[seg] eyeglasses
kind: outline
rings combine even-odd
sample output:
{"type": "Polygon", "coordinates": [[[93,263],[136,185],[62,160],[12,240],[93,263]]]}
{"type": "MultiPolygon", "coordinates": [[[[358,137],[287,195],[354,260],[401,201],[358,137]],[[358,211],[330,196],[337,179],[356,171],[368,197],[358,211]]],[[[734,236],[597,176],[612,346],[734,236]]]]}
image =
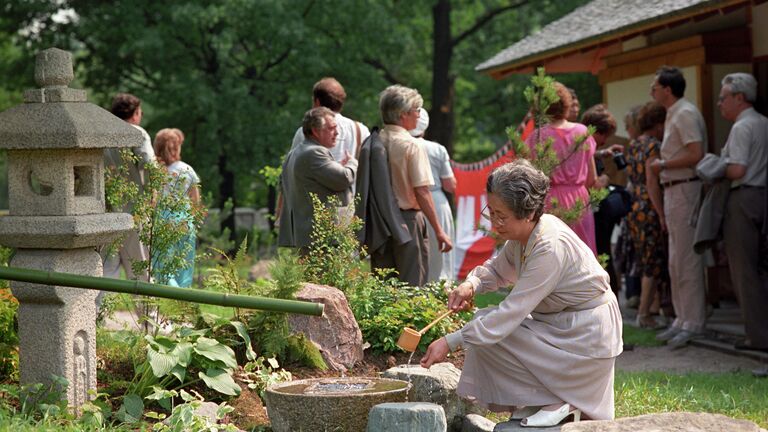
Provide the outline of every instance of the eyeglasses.
{"type": "Polygon", "coordinates": [[[718,97],[718,101],[722,103],[726,98],[731,97],[733,97],[737,94],[735,93],[727,93],[726,95],[718,97]]]}
{"type": "Polygon", "coordinates": [[[501,226],[505,224],[509,216],[499,216],[495,215],[489,210],[487,204],[481,211],[480,216],[489,221],[493,225],[501,226]]]}

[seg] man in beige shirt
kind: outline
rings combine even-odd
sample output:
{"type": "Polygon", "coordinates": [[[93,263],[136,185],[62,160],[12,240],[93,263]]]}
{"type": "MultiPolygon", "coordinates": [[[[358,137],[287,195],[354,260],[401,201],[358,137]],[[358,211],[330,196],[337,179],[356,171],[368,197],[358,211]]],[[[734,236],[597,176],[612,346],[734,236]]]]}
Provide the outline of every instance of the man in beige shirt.
{"type": "Polygon", "coordinates": [[[437,218],[430,190],[434,182],[426,152],[408,132],[416,127],[423,100],[418,91],[399,85],[394,85],[385,89],[380,95],[380,109],[384,126],[380,136],[388,154],[389,167],[393,191],[407,228],[412,237],[410,242],[399,244],[391,239],[387,244],[372,255],[372,268],[394,268],[398,273],[399,279],[414,286],[420,286],[427,282],[429,252],[425,216],[435,231],[439,248],[443,253],[452,250],[452,244],[449,237],[443,230],[437,218]]]}
{"type": "Polygon", "coordinates": [[[678,68],[663,66],[658,70],[651,87],[650,93],[653,99],[667,109],[663,142],[660,151],[662,157],[651,162],[650,168],[660,179],[664,192],[664,213],[669,239],[669,268],[672,298],[676,319],[667,330],[657,335],[657,339],[665,341],[675,349],[684,346],[694,337],[703,331],[706,318],[704,267],[703,257],[695,252],[693,248],[695,229],[689,222],[701,192],[701,183],[696,175],[695,166],[703,156],[707,143],[705,122],[697,107],[683,98],[686,84],[682,73],[678,68]]]}

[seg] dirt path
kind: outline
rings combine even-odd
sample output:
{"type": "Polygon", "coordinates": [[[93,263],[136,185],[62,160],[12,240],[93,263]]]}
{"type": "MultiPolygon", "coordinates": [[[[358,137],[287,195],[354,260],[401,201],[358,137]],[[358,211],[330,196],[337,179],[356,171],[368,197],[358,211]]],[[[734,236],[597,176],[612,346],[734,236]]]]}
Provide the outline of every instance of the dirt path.
{"type": "Polygon", "coordinates": [[[691,346],[675,350],[665,347],[636,347],[631,351],[625,351],[618,358],[616,362],[616,369],[624,371],[660,371],[679,374],[695,372],[720,373],[738,371],[750,371],[761,366],[761,363],[755,360],[731,355],[708,349],[691,346]]]}

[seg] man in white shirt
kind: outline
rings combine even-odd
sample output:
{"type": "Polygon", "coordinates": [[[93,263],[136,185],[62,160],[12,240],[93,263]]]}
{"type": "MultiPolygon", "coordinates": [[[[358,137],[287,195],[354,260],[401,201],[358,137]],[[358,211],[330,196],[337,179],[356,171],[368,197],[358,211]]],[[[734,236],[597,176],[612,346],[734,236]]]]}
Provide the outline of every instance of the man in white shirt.
{"type": "Polygon", "coordinates": [[[766,169],[768,162],[768,118],[755,111],[753,105],[757,95],[757,82],[752,75],[744,73],[732,73],[723,78],[718,104],[721,114],[725,119],[734,122],[721,155],[727,164],[725,176],[732,181],[723,224],[725,245],[732,280],[739,299],[744,318],[747,340],[742,344],[737,344],[735,348],[768,351],[768,322],[763,315],[768,307],[768,270],[760,267],[760,242],[764,241],[761,230],[765,220],[766,182],[766,169]]]}
{"type": "MultiPolygon", "coordinates": [[[[330,151],[336,161],[341,162],[347,153],[357,158],[361,144],[370,134],[369,129],[361,123],[348,118],[341,114],[347,95],[341,84],[335,78],[327,77],[317,82],[313,87],[313,108],[322,106],[331,109],[335,114],[335,119],[338,133],[335,146],[330,151]]],[[[296,131],[292,144],[291,151],[305,140],[301,126],[296,131]]]]}
{"type": "Polygon", "coordinates": [[[695,252],[693,248],[695,229],[689,222],[701,191],[701,183],[696,175],[695,166],[703,156],[707,143],[705,123],[701,114],[695,106],[684,98],[686,82],[679,68],[663,66],[657,72],[651,86],[651,97],[667,109],[663,142],[660,150],[661,158],[653,161],[649,167],[659,175],[664,192],[664,211],[669,237],[669,268],[672,298],[676,319],[667,330],[657,335],[657,339],[666,341],[673,349],[685,346],[691,339],[703,331],[706,318],[706,292],[703,257],[695,252]]]}

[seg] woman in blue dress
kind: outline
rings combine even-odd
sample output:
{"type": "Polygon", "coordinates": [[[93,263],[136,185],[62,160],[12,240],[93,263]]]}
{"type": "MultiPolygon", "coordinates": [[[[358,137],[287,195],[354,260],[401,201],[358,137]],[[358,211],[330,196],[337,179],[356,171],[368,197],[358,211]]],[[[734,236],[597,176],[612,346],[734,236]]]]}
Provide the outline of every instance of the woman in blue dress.
{"type": "Polygon", "coordinates": [[[191,286],[193,281],[196,241],[195,229],[191,216],[192,206],[198,205],[200,200],[199,185],[200,180],[193,168],[181,160],[181,149],[184,139],[184,134],[178,129],[169,129],[161,129],[155,137],[154,148],[158,162],[164,165],[170,178],[169,184],[163,190],[164,198],[171,194],[186,194],[190,200],[179,208],[168,208],[160,209],[160,217],[177,221],[187,221],[187,231],[184,237],[166,251],[152,251],[152,272],[155,282],[172,286],[185,287],[191,286]],[[183,257],[184,265],[176,271],[164,271],[169,257],[177,257],[180,253],[183,257]]]}

